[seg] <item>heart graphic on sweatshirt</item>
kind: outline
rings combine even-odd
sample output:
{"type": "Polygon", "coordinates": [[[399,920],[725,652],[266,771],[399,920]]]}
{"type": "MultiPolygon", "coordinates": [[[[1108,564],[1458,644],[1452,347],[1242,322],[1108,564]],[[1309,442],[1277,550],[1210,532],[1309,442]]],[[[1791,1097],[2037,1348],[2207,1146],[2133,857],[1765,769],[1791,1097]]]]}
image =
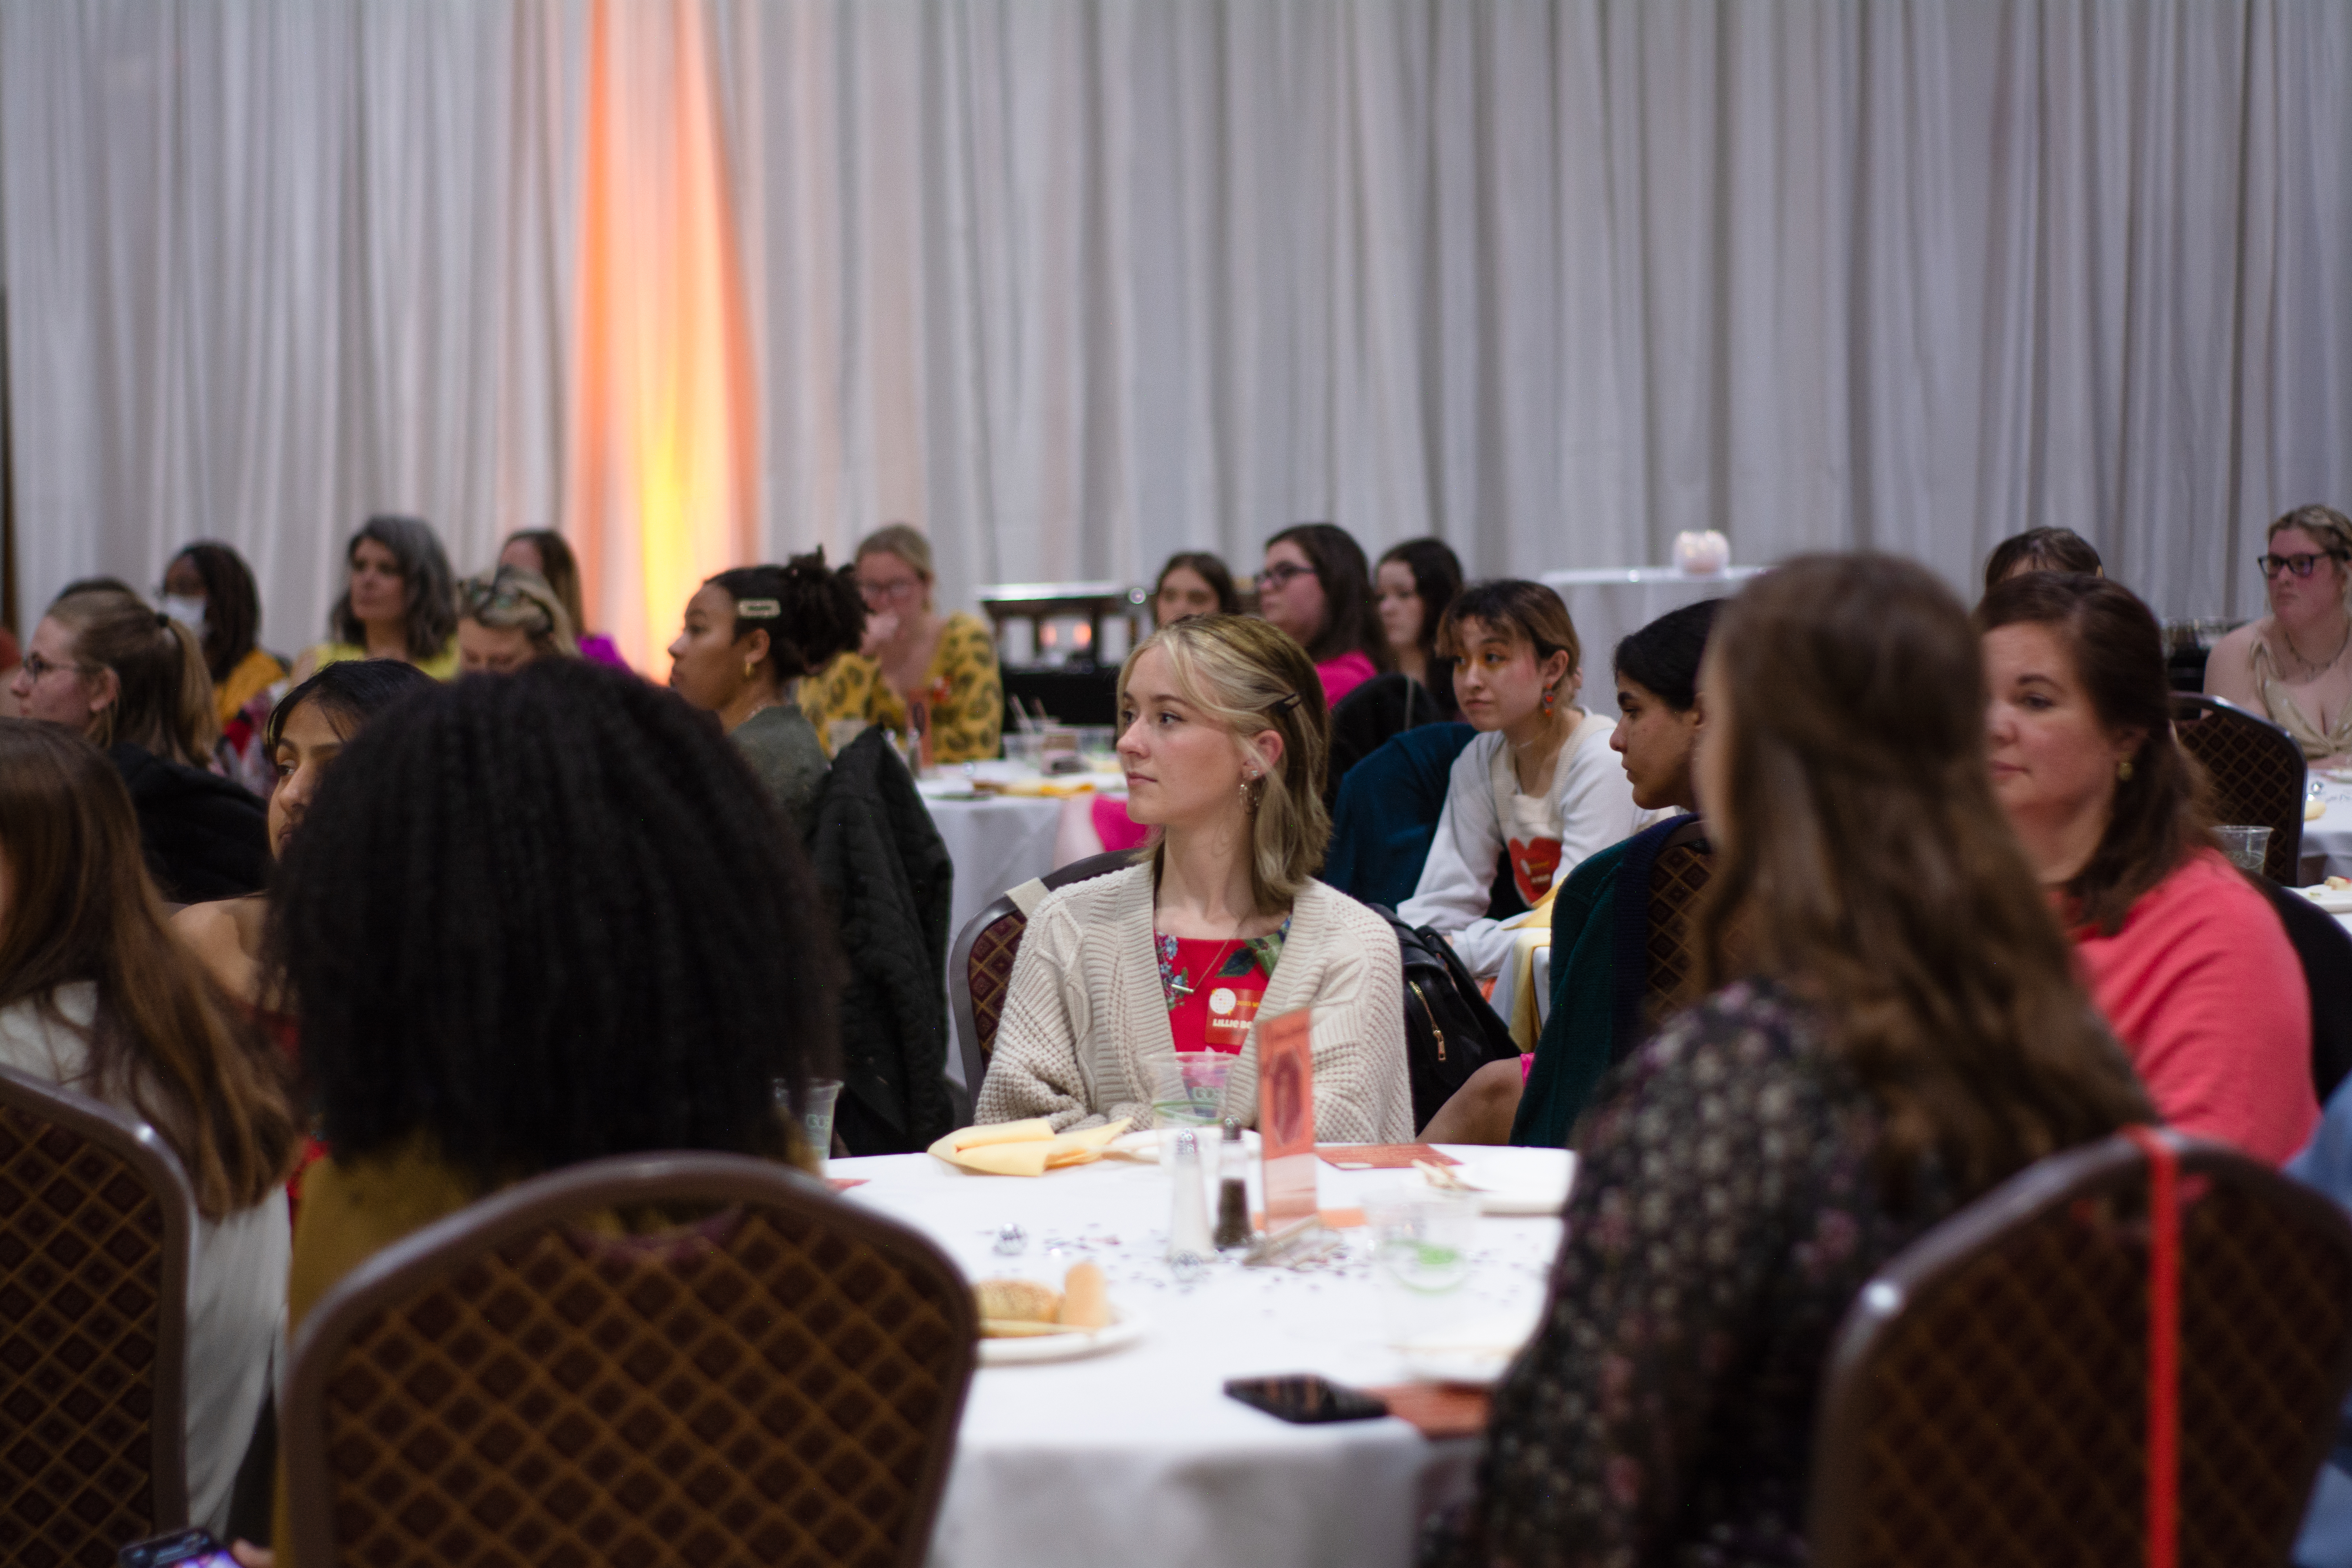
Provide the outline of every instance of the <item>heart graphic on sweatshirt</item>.
{"type": "Polygon", "coordinates": [[[1522,899],[1531,905],[1549,892],[1561,857],[1560,841],[1555,838],[1538,838],[1528,842],[1512,838],[1507,841],[1507,849],[1515,884],[1522,899]]]}

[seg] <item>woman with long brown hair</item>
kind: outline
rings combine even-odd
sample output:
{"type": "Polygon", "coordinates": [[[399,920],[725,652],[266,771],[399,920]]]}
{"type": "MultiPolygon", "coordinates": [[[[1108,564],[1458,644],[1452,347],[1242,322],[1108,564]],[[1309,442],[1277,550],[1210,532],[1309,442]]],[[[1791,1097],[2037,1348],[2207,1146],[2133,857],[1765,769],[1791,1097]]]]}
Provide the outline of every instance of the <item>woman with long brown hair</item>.
{"type": "Polygon", "coordinates": [[[2280,917],[2263,892],[2223,859],[2208,827],[2198,770],[2173,735],[2163,637],[2153,613],[2120,584],[2085,574],[2038,573],[2000,583],[1977,608],[1989,693],[1989,759],[1995,795],[2073,938],[2092,994],[2168,1124],[2228,1142],[2275,1165],[2299,1151],[2319,1120],[2313,1077],[2310,992],[2280,917]]]}
{"type": "Polygon", "coordinates": [[[1948,590],[1916,564],[1863,555],[1801,558],[1758,580],[1723,613],[1703,666],[1696,775],[1717,863],[1697,925],[1699,1004],[1670,1021],[1612,1079],[1579,1137],[1581,1158],[1544,1324],[1498,1390],[1473,1503],[1433,1533],[1428,1563],[1802,1562],[1810,1442],[1821,1369],[1838,1322],[1871,1273],[1938,1219],[2040,1157],[2150,1118],[2147,1101],[2071,973],[2068,947],[1992,795],[1986,773],[1982,676],[1967,616],[1948,590]]]}
{"type": "Polygon", "coordinates": [[[224,1527],[233,1481],[267,1391],[270,1357],[283,1313],[289,1245],[288,1209],[278,1192],[298,1142],[296,1120],[267,1047],[235,1026],[225,1000],[165,929],[162,908],[142,866],[138,827],[125,789],[103,752],[52,723],[0,720],[0,1063],[124,1109],[152,1125],[186,1170],[200,1216],[189,1280],[185,1454],[191,1519],[216,1531],[224,1527]]]}

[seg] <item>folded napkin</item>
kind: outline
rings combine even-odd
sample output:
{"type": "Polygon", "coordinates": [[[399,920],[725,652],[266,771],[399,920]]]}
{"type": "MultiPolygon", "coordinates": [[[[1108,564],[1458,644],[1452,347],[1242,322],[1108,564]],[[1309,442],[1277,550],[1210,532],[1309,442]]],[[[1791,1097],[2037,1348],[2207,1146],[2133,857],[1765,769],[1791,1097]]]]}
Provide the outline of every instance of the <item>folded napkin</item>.
{"type": "Polygon", "coordinates": [[[950,1133],[930,1146],[928,1152],[951,1164],[979,1173],[1035,1177],[1051,1170],[1100,1160],[1109,1142],[1129,1128],[1128,1118],[1079,1131],[1056,1135],[1047,1119],[1038,1118],[1020,1121],[971,1127],[950,1133]]]}
{"type": "Polygon", "coordinates": [[[2306,799],[2304,815],[2306,821],[2318,820],[2326,815],[2328,804],[2321,798],[2312,797],[2306,799]]]}
{"type": "Polygon", "coordinates": [[[1024,798],[1065,798],[1096,793],[1097,782],[1083,774],[1017,779],[999,784],[987,781],[975,781],[972,787],[981,793],[1024,798]]]}

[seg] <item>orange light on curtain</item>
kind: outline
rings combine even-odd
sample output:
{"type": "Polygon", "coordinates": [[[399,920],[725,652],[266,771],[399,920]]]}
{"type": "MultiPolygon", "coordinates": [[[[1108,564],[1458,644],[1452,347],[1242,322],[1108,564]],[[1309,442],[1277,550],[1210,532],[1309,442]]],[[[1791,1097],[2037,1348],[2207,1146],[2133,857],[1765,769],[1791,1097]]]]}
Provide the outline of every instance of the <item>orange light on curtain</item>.
{"type": "Polygon", "coordinates": [[[701,0],[593,0],[579,295],[570,508],[593,609],[633,664],[661,679],[685,603],[704,576],[753,558],[756,494],[751,440],[754,390],[745,343],[741,285],[701,0]]]}

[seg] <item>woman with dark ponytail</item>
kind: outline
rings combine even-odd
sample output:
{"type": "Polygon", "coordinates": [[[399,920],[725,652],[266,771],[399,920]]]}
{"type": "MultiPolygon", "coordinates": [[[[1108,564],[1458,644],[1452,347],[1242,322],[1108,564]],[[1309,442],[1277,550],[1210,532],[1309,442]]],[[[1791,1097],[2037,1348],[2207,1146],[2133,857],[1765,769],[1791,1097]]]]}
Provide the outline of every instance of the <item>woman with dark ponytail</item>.
{"type": "Polygon", "coordinates": [[[796,700],[799,681],[861,643],[866,608],[855,584],[825,565],[822,549],[779,565],[734,568],[708,579],[686,606],[683,628],[667,650],[673,662],[668,685],[694,707],[712,711],[747,758],[794,831],[805,837],[816,793],[830,765],[814,727],[796,700]]]}
{"type": "Polygon", "coordinates": [[[194,633],[126,590],[98,588],[68,594],[49,606],[12,687],[26,717],[60,723],[106,750],[131,791],[150,868],[166,900],[182,903],[251,893],[261,886],[268,858],[263,805],[250,792],[205,769],[217,734],[211,679],[194,633]]]}

